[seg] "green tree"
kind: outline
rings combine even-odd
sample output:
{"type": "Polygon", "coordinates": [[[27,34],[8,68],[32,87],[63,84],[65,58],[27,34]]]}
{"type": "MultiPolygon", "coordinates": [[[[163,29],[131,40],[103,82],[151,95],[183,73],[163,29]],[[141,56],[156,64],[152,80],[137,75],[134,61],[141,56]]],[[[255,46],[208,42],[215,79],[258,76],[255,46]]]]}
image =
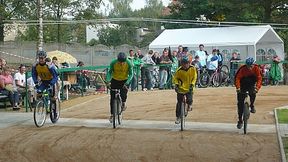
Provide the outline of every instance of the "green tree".
{"type": "Polygon", "coordinates": [[[34,2],[35,5],[35,1],[27,0],[0,0],[0,42],[3,42],[4,40],[4,33],[5,35],[4,27],[4,23],[12,19],[26,19],[29,14],[30,9],[33,9],[33,7],[31,7],[34,2]]]}

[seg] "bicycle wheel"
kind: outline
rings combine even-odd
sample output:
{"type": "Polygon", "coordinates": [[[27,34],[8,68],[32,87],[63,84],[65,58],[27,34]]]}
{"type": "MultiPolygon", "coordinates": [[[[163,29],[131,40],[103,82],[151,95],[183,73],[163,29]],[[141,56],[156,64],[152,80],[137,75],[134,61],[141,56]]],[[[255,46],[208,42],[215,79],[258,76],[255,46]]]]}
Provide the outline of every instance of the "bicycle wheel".
{"type": "Polygon", "coordinates": [[[203,73],[199,75],[201,76],[199,78],[200,86],[203,88],[209,87],[208,86],[210,82],[210,75],[207,73],[203,73]]]}
{"type": "Polygon", "coordinates": [[[43,101],[44,100],[40,100],[38,101],[37,102],[36,107],[34,109],[34,122],[37,127],[42,127],[44,124],[46,120],[47,115],[47,111],[45,107],[45,105],[43,101]]]}
{"type": "Polygon", "coordinates": [[[180,116],[181,126],[181,131],[183,131],[185,126],[185,105],[186,105],[183,101],[181,104],[181,112],[180,116]]]}
{"type": "Polygon", "coordinates": [[[118,124],[121,125],[122,119],[122,105],[120,101],[119,100],[118,98],[117,103],[117,114],[118,124]]]}
{"type": "Polygon", "coordinates": [[[117,103],[118,100],[117,99],[113,99],[112,104],[113,108],[112,106],[113,113],[112,111],[113,115],[112,113],[113,119],[113,128],[116,128],[117,122],[117,118],[116,120],[117,116],[117,111],[118,101],[117,103]]]}
{"type": "Polygon", "coordinates": [[[52,123],[56,123],[58,120],[60,116],[60,100],[58,99],[55,101],[51,102],[50,107],[50,119],[52,123]]]}
{"type": "Polygon", "coordinates": [[[218,73],[214,73],[212,76],[212,83],[214,87],[219,87],[221,84],[221,74],[217,72],[218,73]]]}
{"type": "Polygon", "coordinates": [[[248,133],[247,132],[247,130],[248,120],[250,115],[249,106],[248,102],[245,102],[244,104],[243,115],[244,129],[244,134],[248,133]]]}
{"type": "Polygon", "coordinates": [[[222,65],[220,68],[220,72],[226,72],[224,73],[229,74],[229,69],[227,65],[222,65]]]}
{"type": "Polygon", "coordinates": [[[228,86],[229,86],[230,82],[231,84],[229,73],[227,73],[223,71],[220,72],[221,74],[220,73],[221,77],[221,85],[228,86]]]}

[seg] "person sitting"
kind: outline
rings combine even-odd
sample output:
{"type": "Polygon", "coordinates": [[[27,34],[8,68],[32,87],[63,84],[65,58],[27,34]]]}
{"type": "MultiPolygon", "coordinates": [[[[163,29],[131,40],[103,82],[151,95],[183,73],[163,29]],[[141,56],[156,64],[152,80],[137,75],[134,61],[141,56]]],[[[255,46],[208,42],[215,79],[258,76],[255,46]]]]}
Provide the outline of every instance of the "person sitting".
{"type": "Polygon", "coordinates": [[[7,67],[3,67],[3,70],[1,75],[0,76],[0,93],[1,93],[8,96],[11,104],[13,108],[13,110],[19,110],[20,108],[18,104],[19,102],[19,94],[17,90],[13,85],[13,78],[11,74],[11,70],[10,68],[6,66],[7,67]]]}

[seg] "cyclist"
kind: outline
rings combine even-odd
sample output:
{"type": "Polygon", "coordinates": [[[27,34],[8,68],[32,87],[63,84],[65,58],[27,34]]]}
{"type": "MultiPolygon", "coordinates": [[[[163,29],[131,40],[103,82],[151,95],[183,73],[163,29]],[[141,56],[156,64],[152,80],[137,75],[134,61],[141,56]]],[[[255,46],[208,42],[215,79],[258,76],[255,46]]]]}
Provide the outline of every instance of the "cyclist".
{"type": "Polygon", "coordinates": [[[192,65],[190,65],[189,57],[185,56],[181,58],[181,65],[176,71],[173,77],[173,82],[175,85],[175,90],[177,94],[176,116],[176,118],[175,124],[180,124],[180,114],[181,112],[180,105],[183,100],[184,94],[186,97],[186,101],[188,105],[187,109],[188,111],[192,111],[193,95],[193,91],[197,78],[197,72],[196,68],[192,65]]]}
{"type": "Polygon", "coordinates": [[[254,104],[256,97],[256,93],[260,90],[262,83],[262,78],[261,71],[258,65],[254,64],[255,60],[251,57],[248,57],[245,62],[245,64],[240,67],[236,73],[235,78],[235,85],[237,93],[237,97],[238,115],[239,121],[238,119],[237,128],[241,130],[243,123],[242,118],[244,102],[246,94],[245,94],[248,90],[249,94],[250,100],[250,112],[255,114],[256,110],[254,104]]]}
{"type": "Polygon", "coordinates": [[[120,89],[120,94],[122,101],[122,107],[121,105],[122,111],[125,111],[126,107],[126,102],[128,90],[128,88],[133,76],[133,67],[131,63],[127,58],[125,53],[121,52],[120,52],[117,57],[117,59],[112,60],[111,64],[110,62],[110,67],[108,71],[106,80],[108,83],[112,83],[110,85],[111,89],[110,94],[110,111],[111,115],[109,121],[112,122],[112,117],[113,119],[112,112],[112,102],[115,96],[115,92],[111,90],[114,89],[120,89]]]}
{"type": "Polygon", "coordinates": [[[37,93],[40,93],[44,91],[42,90],[49,88],[51,85],[52,89],[51,96],[52,101],[56,101],[58,95],[58,90],[56,84],[58,80],[58,74],[54,65],[48,64],[46,64],[45,60],[47,56],[47,53],[44,51],[42,50],[37,52],[38,61],[32,66],[32,77],[35,84],[36,85],[37,93]],[[40,80],[41,82],[40,86],[39,84],[38,86],[40,80]]]}

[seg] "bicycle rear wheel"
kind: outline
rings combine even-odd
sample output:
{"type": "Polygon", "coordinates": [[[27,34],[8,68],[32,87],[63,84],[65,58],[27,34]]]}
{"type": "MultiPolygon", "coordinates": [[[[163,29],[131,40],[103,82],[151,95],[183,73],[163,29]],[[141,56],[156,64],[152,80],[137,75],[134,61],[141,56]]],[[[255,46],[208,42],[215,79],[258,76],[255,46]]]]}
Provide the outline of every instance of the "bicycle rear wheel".
{"type": "Polygon", "coordinates": [[[185,126],[185,109],[186,107],[185,106],[186,104],[182,102],[181,105],[181,111],[180,118],[181,122],[180,120],[181,124],[181,131],[183,131],[185,126]]]}
{"type": "Polygon", "coordinates": [[[222,65],[220,69],[220,72],[226,72],[224,73],[229,74],[229,69],[227,65],[222,65]]]}
{"type": "Polygon", "coordinates": [[[245,102],[244,104],[243,115],[244,129],[244,134],[248,133],[247,132],[248,120],[250,116],[249,106],[248,102],[245,102]]]}
{"type": "Polygon", "coordinates": [[[33,113],[34,118],[34,122],[37,127],[42,127],[44,124],[46,120],[47,115],[47,111],[45,107],[45,105],[43,101],[44,100],[41,100],[37,101],[36,107],[34,109],[34,115],[33,113]]]}
{"type": "Polygon", "coordinates": [[[52,123],[56,123],[58,120],[60,116],[60,101],[58,98],[57,100],[52,102],[51,100],[50,109],[51,109],[50,112],[50,118],[52,123]]]}
{"type": "Polygon", "coordinates": [[[210,82],[210,75],[207,73],[202,73],[201,75],[200,73],[199,82],[201,87],[204,88],[208,87],[208,86],[210,82]]]}

